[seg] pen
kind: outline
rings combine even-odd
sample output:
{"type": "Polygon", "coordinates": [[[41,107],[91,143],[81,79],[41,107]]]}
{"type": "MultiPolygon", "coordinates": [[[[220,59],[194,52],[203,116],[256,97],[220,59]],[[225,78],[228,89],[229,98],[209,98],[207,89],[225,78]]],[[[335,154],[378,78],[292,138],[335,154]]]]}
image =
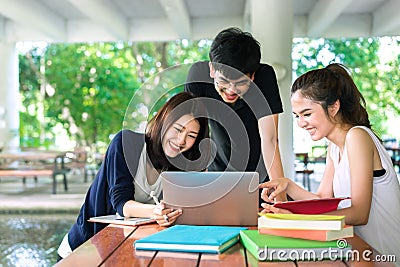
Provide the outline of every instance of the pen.
{"type": "Polygon", "coordinates": [[[156,204],[156,205],[160,205],[160,203],[158,199],[155,195],[155,193],[156,192],[152,191],[151,190],[150,195],[153,199],[156,204]]]}

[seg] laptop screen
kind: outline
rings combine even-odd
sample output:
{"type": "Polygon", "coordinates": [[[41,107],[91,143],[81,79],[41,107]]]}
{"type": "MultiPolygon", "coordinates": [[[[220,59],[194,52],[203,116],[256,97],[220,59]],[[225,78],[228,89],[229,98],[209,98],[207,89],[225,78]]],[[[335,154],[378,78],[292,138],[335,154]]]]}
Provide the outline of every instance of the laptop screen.
{"type": "Polygon", "coordinates": [[[179,208],[183,210],[182,215],[177,219],[176,224],[215,225],[241,225],[246,226],[257,225],[259,192],[258,188],[259,178],[257,172],[161,172],[163,191],[163,199],[167,207],[175,208],[179,208]]]}

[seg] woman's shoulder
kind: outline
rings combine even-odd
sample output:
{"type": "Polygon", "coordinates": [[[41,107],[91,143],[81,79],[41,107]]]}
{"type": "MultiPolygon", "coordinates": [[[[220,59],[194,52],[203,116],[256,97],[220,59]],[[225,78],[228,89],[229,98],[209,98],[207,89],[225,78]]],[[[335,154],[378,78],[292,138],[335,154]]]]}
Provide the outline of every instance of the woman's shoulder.
{"type": "Polygon", "coordinates": [[[139,133],[131,130],[129,129],[123,129],[114,135],[113,140],[117,139],[130,138],[134,138],[138,139],[143,138],[146,136],[142,133],[139,133]]]}
{"type": "Polygon", "coordinates": [[[120,147],[118,148],[129,146],[133,146],[138,147],[143,145],[145,141],[145,135],[142,133],[135,132],[131,130],[127,129],[123,129],[118,132],[113,138],[110,144],[110,147],[120,147]]]}
{"type": "Polygon", "coordinates": [[[354,150],[361,152],[362,151],[369,151],[375,148],[376,146],[375,142],[374,133],[369,128],[365,127],[352,127],[348,132],[346,136],[345,142],[347,150],[351,149],[354,150]]]}
{"type": "Polygon", "coordinates": [[[348,141],[363,142],[368,141],[372,141],[372,137],[374,134],[371,129],[368,128],[363,126],[354,126],[356,127],[352,127],[348,132],[346,136],[346,142],[348,141]]]}
{"type": "Polygon", "coordinates": [[[139,133],[131,130],[129,129],[125,129],[121,130],[118,134],[119,134],[123,137],[140,138],[144,138],[145,135],[143,133],[139,133]]]}

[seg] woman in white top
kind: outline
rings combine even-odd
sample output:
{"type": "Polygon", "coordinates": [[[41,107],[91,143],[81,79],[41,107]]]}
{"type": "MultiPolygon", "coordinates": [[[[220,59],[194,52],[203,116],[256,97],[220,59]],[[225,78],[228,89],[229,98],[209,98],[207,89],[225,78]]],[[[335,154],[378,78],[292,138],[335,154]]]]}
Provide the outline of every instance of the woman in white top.
{"type": "MultiPolygon", "coordinates": [[[[318,190],[315,194],[305,190],[288,178],[282,178],[261,184],[260,188],[265,188],[262,194],[263,200],[272,201],[280,192],[286,192],[293,200],[336,197],[351,197],[351,200],[342,201],[340,209],[328,213],[346,216],[346,224],[355,226],[355,233],[382,254],[400,256],[400,236],[398,232],[400,225],[400,188],[397,176],[390,158],[388,154],[378,138],[372,130],[365,107],[365,101],[346,69],[341,64],[330,64],[326,68],[309,71],[298,78],[294,83],[291,90],[291,98],[292,110],[296,117],[298,125],[308,131],[313,141],[327,138],[329,142],[325,171],[318,190]],[[266,189],[276,189],[268,195],[271,190],[266,189]]],[[[285,213],[289,211],[276,208],[263,202],[264,212],[285,213]]]]}

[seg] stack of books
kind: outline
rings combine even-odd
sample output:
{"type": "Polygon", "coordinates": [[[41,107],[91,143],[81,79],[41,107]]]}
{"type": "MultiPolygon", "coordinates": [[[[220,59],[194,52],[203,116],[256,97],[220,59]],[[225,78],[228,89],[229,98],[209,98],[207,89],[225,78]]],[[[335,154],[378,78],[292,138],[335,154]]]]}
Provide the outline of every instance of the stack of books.
{"type": "Polygon", "coordinates": [[[133,246],[137,250],[166,251],[173,252],[187,252],[220,254],[235,244],[239,241],[239,232],[248,228],[243,227],[223,226],[208,226],[186,225],[175,225],[156,233],[135,241],[133,246]]]}
{"type": "Polygon", "coordinates": [[[326,241],[330,241],[354,236],[353,235],[353,227],[346,225],[344,221],[345,216],[326,215],[313,215],[291,214],[263,214],[259,217],[258,228],[259,233],[280,236],[310,240],[326,241]]]}
{"type": "Polygon", "coordinates": [[[353,227],[345,225],[344,216],[328,215],[288,214],[260,214],[258,222],[258,230],[249,230],[241,231],[240,235],[241,241],[248,251],[252,254],[259,260],[263,260],[272,261],[277,260],[281,261],[294,260],[321,260],[326,259],[331,260],[346,259],[351,253],[351,247],[344,238],[353,237],[353,227]]]}

